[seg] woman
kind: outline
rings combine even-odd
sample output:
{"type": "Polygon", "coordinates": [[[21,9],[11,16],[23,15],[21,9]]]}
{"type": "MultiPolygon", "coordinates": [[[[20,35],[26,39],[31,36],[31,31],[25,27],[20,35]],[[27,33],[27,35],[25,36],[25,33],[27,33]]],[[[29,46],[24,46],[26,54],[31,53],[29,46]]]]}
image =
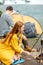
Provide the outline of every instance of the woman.
{"type": "MultiPolygon", "coordinates": [[[[12,30],[7,36],[4,41],[0,41],[0,59],[4,64],[8,65],[12,64],[14,60],[18,60],[19,59],[18,54],[20,54],[24,52],[25,52],[21,47],[22,39],[23,35],[22,34],[23,30],[22,25],[23,27],[23,23],[19,21],[17,22],[16,22],[13,29],[12,30]]],[[[30,54],[27,52],[26,52],[26,53],[30,54]]],[[[25,38],[25,37],[24,36],[24,38],[25,38]]]]}

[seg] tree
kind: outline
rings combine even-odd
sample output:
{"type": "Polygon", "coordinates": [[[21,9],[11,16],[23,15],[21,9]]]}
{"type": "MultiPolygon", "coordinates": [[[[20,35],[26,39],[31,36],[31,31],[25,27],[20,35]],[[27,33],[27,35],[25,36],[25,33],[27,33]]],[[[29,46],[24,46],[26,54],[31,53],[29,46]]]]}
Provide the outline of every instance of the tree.
{"type": "Polygon", "coordinates": [[[0,18],[3,12],[0,10],[0,18]]]}
{"type": "Polygon", "coordinates": [[[5,1],[6,0],[0,0],[0,5],[3,5],[5,1]]]}

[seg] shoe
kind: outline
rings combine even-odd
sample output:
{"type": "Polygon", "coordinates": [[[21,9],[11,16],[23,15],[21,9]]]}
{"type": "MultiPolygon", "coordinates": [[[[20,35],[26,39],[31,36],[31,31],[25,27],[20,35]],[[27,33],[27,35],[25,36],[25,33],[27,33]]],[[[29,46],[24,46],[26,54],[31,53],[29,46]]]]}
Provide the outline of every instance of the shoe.
{"type": "Polygon", "coordinates": [[[26,46],[25,50],[31,52],[31,47],[30,46],[26,46]]]}
{"type": "Polygon", "coordinates": [[[16,65],[24,62],[25,61],[22,57],[20,60],[15,60],[12,65],[16,65]]]}
{"type": "Polygon", "coordinates": [[[32,49],[31,52],[36,52],[37,50],[36,49],[32,49]]]}
{"type": "Polygon", "coordinates": [[[37,60],[41,60],[39,59],[43,60],[43,53],[36,57],[37,60]]]}
{"type": "Polygon", "coordinates": [[[37,55],[36,60],[40,60],[40,57],[38,56],[37,55]]]}
{"type": "Polygon", "coordinates": [[[31,47],[30,46],[26,46],[25,50],[31,52],[35,52],[37,50],[35,49],[31,49],[31,47]]]}

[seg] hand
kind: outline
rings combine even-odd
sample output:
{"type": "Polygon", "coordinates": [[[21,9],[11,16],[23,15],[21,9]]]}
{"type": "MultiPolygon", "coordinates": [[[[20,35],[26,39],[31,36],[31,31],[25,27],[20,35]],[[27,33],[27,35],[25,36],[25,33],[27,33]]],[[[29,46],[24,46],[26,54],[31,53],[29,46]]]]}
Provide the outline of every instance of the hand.
{"type": "Polygon", "coordinates": [[[29,55],[32,55],[27,51],[22,51],[25,53],[29,55]]]}

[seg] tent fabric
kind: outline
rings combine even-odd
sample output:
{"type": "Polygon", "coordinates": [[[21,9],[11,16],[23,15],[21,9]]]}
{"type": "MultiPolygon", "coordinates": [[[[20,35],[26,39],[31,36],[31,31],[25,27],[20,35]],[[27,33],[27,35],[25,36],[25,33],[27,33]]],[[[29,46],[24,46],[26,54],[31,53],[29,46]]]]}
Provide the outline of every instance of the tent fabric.
{"type": "Polygon", "coordinates": [[[27,22],[31,22],[34,23],[37,31],[37,34],[41,34],[42,33],[42,29],[40,23],[34,18],[30,16],[26,16],[18,14],[12,14],[12,17],[14,22],[21,21],[25,23],[27,22]]]}

